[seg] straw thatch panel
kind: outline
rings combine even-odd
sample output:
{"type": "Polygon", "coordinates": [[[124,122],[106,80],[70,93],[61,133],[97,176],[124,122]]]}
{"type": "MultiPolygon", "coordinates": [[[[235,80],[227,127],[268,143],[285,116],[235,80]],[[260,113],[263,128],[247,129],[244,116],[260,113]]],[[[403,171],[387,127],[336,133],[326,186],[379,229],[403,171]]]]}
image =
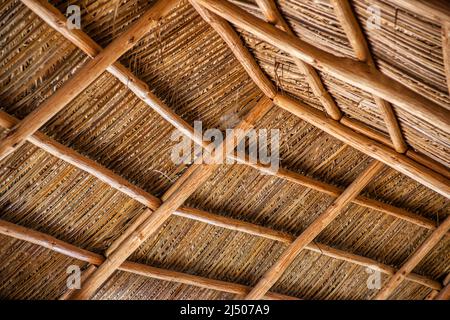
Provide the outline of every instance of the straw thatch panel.
{"type": "MultiPolygon", "coordinates": [[[[173,110],[191,125],[201,119],[204,128],[226,129],[234,126],[263,96],[227,46],[185,0],[120,60],[152,89],[173,110]]],[[[27,143],[0,163],[0,218],[47,234],[101,255],[145,209],[143,205],[77,168],[27,143]]],[[[109,73],[105,72],[40,130],[47,135],[106,167],[146,191],[160,198],[190,165],[176,165],[169,159],[175,142],[170,138],[175,129],[109,73]]],[[[22,120],[67,81],[89,58],[35,15],[18,0],[4,0],[0,6],[0,108],[22,120]]],[[[128,259],[152,266],[250,286],[254,285],[287,247],[284,243],[173,216],[128,259]]],[[[265,175],[245,165],[222,165],[186,202],[188,206],[292,234],[298,235],[333,202],[333,197],[276,177],[265,175]]],[[[383,30],[378,33],[365,29],[377,64],[382,71],[449,109],[450,101],[446,88],[439,26],[410,12],[395,9],[386,1],[374,1],[383,8],[383,30]]],[[[282,167],[345,189],[368,165],[370,158],[291,114],[274,107],[255,127],[280,130],[280,162],[282,167]]],[[[432,231],[352,203],[315,241],[399,268],[432,231]]],[[[85,268],[87,264],[22,241],[0,235],[0,299],[55,299],[65,292],[66,268],[73,263],[85,268]]],[[[377,292],[366,287],[367,273],[364,267],[305,249],[271,291],[307,299],[371,299],[377,292]]],[[[438,222],[450,214],[450,202],[446,198],[387,167],[368,186],[362,194],[438,222]]],[[[336,54],[355,57],[328,1],[286,0],[278,2],[284,15],[300,37],[336,54]]],[[[177,283],[151,279],[120,271],[115,273],[96,294],[95,299],[232,299],[235,295],[177,283]]],[[[104,48],[155,2],[142,0],[120,1],[80,1],[83,9],[83,30],[104,48]]],[[[289,56],[239,30],[246,44],[278,88],[317,108],[323,109],[289,56]]],[[[445,165],[450,166],[450,135],[395,107],[408,144],[445,165]]],[[[384,121],[371,96],[328,75],[322,75],[325,84],[343,112],[387,134],[384,121]]],[[[441,282],[450,271],[449,259],[450,237],[445,237],[414,271],[441,282]]],[[[423,299],[431,292],[430,288],[407,281],[391,297],[399,299],[423,299]]],[[[358,17],[364,20],[368,1],[354,1],[358,17]]],[[[234,1],[247,10],[262,17],[252,1],[234,1]]],[[[66,1],[50,1],[64,13],[66,1]]],[[[7,131],[0,129],[1,138],[7,131]]]]}

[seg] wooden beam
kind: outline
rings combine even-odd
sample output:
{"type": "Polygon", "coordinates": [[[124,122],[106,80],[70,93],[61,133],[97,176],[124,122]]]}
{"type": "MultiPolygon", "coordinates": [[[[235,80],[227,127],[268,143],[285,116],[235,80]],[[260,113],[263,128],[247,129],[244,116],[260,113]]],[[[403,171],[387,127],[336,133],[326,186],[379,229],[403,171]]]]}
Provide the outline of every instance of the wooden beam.
{"type": "Polygon", "coordinates": [[[410,273],[437,244],[448,231],[450,228],[450,214],[444,221],[419,247],[408,259],[404,265],[395,273],[378,293],[375,297],[376,300],[384,300],[389,298],[389,297],[394,291],[403,281],[406,275],[410,273]]]}
{"type": "MultiPolygon", "coordinates": [[[[175,282],[198,287],[225,292],[242,296],[248,293],[251,288],[244,285],[206,278],[165,269],[157,268],[129,261],[126,261],[119,266],[119,270],[142,276],[164,281],[175,282]]],[[[106,260],[103,256],[75,246],[43,233],[14,224],[0,219],[0,233],[13,238],[35,244],[66,256],[89,263],[96,266],[100,265],[106,260]]],[[[265,297],[265,299],[288,300],[298,300],[298,298],[270,292],[265,297]]]]}
{"type": "Polygon", "coordinates": [[[374,161],[357,178],[328,208],[326,211],[319,215],[310,226],[307,227],[300,235],[282,254],[263,276],[252,290],[246,297],[247,300],[252,300],[261,299],[270,289],[297,257],[299,253],[321,233],[341,212],[364,188],[374,177],[382,171],[384,165],[378,161],[374,161]]]}
{"type": "MultiPolygon", "coordinates": [[[[142,81],[120,63],[116,62],[107,69],[155,111],[176,128],[199,145],[206,149],[212,146],[207,144],[194,133],[194,129],[151,92],[146,83],[142,81]]],[[[66,27],[65,18],[59,11],[46,1],[42,0],[22,0],[31,10],[83,51],[91,57],[95,57],[103,49],[86,34],[78,29],[71,30],[66,27]]],[[[437,225],[432,221],[410,213],[402,209],[397,208],[372,200],[366,201],[358,197],[356,201],[361,205],[393,215],[393,216],[430,229],[435,229],[437,225]]],[[[133,190],[133,185],[127,185],[125,181],[111,179],[111,173],[105,174],[100,166],[96,172],[89,172],[113,187],[118,186],[124,190],[126,194],[147,206],[154,209],[160,205],[159,199],[146,199],[141,190],[133,190]],[[153,206],[148,204],[153,202],[153,206]]],[[[306,179],[298,174],[284,170],[286,174],[276,175],[280,178],[284,179],[288,178],[292,182],[309,187],[336,197],[340,194],[339,189],[331,185],[324,188],[324,184],[316,180],[306,179]]],[[[258,71],[259,67],[253,63],[254,59],[245,53],[247,49],[235,41],[235,50],[241,51],[237,55],[243,65],[253,69],[251,73],[259,75],[260,80],[264,75],[262,71],[258,71]]],[[[356,130],[360,130],[376,140],[389,144],[389,140],[378,133],[368,130],[364,124],[356,125],[357,121],[343,117],[340,122],[356,130]]],[[[450,179],[450,170],[437,163],[428,160],[408,149],[408,154],[417,161],[430,167],[450,179]]],[[[9,116],[0,112],[0,120],[4,119],[6,128],[10,128],[17,123],[9,116]]],[[[66,154],[60,152],[59,156],[65,156],[66,160],[76,166],[80,158],[71,159],[70,155],[72,151],[68,149],[66,154]]],[[[89,170],[97,164],[92,161],[88,162],[82,161],[83,165],[82,170],[89,170]]],[[[267,172],[266,168],[261,165],[255,166],[235,158],[244,164],[251,165],[260,171],[267,172]]],[[[58,151],[45,149],[45,143],[40,147],[58,157],[58,151]]],[[[228,39],[237,38],[229,34],[228,39]]],[[[235,34],[233,29],[227,31],[235,34]]],[[[265,83],[270,80],[261,81],[265,83]]]]}
{"type": "Polygon", "coordinates": [[[444,22],[442,26],[442,37],[443,43],[442,41],[443,55],[444,64],[446,75],[448,91],[448,92],[450,96],[450,22],[444,22]]]}
{"type": "Polygon", "coordinates": [[[337,78],[358,88],[367,91],[388,101],[429,123],[446,132],[450,131],[450,111],[422,96],[402,84],[361,62],[349,58],[339,57],[317,48],[291,35],[252,15],[230,2],[221,0],[194,0],[198,3],[241,28],[274,46],[311,65],[317,69],[330,74],[337,78]]]}
{"type": "MultiPolygon", "coordinates": [[[[299,69],[305,76],[307,81],[310,86],[313,93],[323,106],[329,116],[335,120],[339,120],[343,117],[342,113],[329,93],[326,89],[318,73],[313,67],[294,57],[293,60],[299,69]]],[[[270,23],[278,27],[289,34],[295,36],[295,34],[283,17],[278,9],[274,0],[256,0],[257,5],[258,5],[266,18],[270,23]]],[[[208,15],[215,15],[197,5],[196,6],[197,11],[204,12],[202,15],[206,20],[208,15]]],[[[218,19],[210,19],[209,23],[213,25],[213,21],[218,21],[218,19]]]]}
{"type": "Polygon", "coordinates": [[[450,22],[450,3],[446,0],[390,0],[389,4],[397,6],[432,20],[439,23],[444,21],[450,22]]]}
{"type": "MultiPolygon", "coordinates": [[[[365,37],[348,0],[331,0],[337,17],[341,24],[348,38],[358,60],[366,63],[371,67],[376,68],[376,66],[365,37]]],[[[373,95],[374,100],[379,109],[382,111],[388,131],[393,143],[395,150],[400,153],[405,153],[408,148],[403,136],[397,119],[391,104],[385,100],[375,95],[373,95]]]]}
{"type": "Polygon", "coordinates": [[[107,47],[94,58],[81,67],[77,73],[63,84],[59,89],[35,110],[14,127],[0,143],[0,160],[5,158],[25,142],[24,141],[61,110],[94,81],[113,63],[122,55],[130,49],[146,34],[157,24],[159,20],[171,10],[179,2],[176,0],[160,0],[147,11],[133,24],[107,47]]]}
{"type": "MultiPolygon", "coordinates": [[[[184,180],[182,185],[176,190],[170,194],[166,201],[157,209],[116,248],[99,268],[86,281],[85,286],[73,297],[76,299],[89,299],[98,289],[114,272],[128,256],[138,248],[148,237],[159,229],[164,223],[184,202],[195,190],[205,182],[221,164],[209,164],[197,167],[193,172],[188,171],[188,177],[184,179],[185,173],[180,179],[184,180]]],[[[253,126],[253,125],[269,111],[272,106],[272,101],[267,98],[263,98],[257,104],[236,127],[232,135],[226,137],[225,141],[216,150],[213,155],[213,160],[223,156],[224,150],[231,152],[237,144],[253,126]]]]}
{"type": "Polygon", "coordinates": [[[450,300],[450,283],[443,288],[435,298],[435,300],[450,300]]]}
{"type": "MultiPolygon", "coordinates": [[[[44,134],[37,132],[28,139],[29,142],[54,156],[95,177],[106,184],[153,210],[157,209],[161,205],[162,201],[144,190],[132,184],[125,179],[94,161],[55,141],[44,134]]],[[[231,230],[245,233],[289,244],[293,241],[294,237],[285,233],[221,215],[209,213],[198,209],[182,206],[174,214],[178,216],[231,230]]],[[[418,215],[413,214],[405,210],[359,195],[353,202],[357,204],[389,215],[428,229],[437,229],[434,222],[418,215]]],[[[342,189],[282,168],[274,176],[319,191],[336,198],[342,193],[342,189]]],[[[332,248],[327,248],[317,244],[322,247],[317,251],[317,247],[313,245],[309,249],[339,259],[361,265],[377,265],[376,261],[365,258],[332,248]]],[[[18,120],[0,110],[0,126],[7,128],[13,127],[18,120]]],[[[264,173],[273,174],[267,167],[261,164],[254,164],[249,162],[248,165],[264,173]]],[[[439,285],[436,281],[419,279],[424,285],[439,289],[439,285]]],[[[386,270],[387,274],[392,274],[394,269],[385,265],[378,265],[379,269],[386,270]]],[[[140,224],[152,213],[139,215],[140,224]]],[[[234,157],[231,158],[243,163],[248,160],[234,157]]],[[[114,247],[110,247],[107,252],[113,251],[114,247]]]]}
{"type": "Polygon", "coordinates": [[[289,97],[281,95],[277,95],[274,100],[275,104],[299,117],[333,136],[360,151],[384,163],[424,185],[450,199],[450,181],[444,177],[403,155],[381,144],[353,131],[340,123],[326,117],[318,110],[295,100],[289,97]]]}

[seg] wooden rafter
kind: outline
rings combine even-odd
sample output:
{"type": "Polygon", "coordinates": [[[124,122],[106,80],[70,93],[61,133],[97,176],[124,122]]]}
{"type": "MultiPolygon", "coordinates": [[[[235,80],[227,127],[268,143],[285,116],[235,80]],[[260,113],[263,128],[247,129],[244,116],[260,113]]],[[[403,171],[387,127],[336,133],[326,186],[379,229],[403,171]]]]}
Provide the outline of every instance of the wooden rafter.
{"type": "MultiPolygon", "coordinates": [[[[243,296],[249,292],[251,288],[244,285],[206,278],[189,274],[154,267],[129,261],[124,261],[119,268],[120,270],[142,276],[165,281],[181,283],[198,287],[220,291],[243,296]]],[[[0,219],[0,234],[2,234],[16,239],[32,243],[72,258],[89,263],[96,266],[100,265],[104,262],[105,258],[100,255],[78,247],[46,234],[11,223],[0,219]]],[[[294,297],[270,292],[265,297],[266,299],[287,300],[299,300],[294,297]]],[[[70,292],[66,295],[64,295],[60,298],[66,298],[71,296],[72,292],[70,292]]]]}
{"type": "MultiPolygon", "coordinates": [[[[121,264],[131,254],[171,216],[197,188],[201,186],[221,164],[213,163],[215,164],[192,166],[179,178],[182,182],[175,190],[169,189],[170,194],[160,206],[122,242],[116,246],[116,248],[90,277],[86,281],[84,287],[79,290],[74,296],[75,299],[89,299],[97,290],[121,264]]],[[[225,141],[220,145],[216,149],[212,156],[212,161],[222,157],[225,150],[229,152],[243,139],[248,131],[253,128],[253,125],[267,113],[272,106],[272,101],[265,97],[258,102],[239,123],[234,129],[233,134],[226,137],[225,141]]]]}
{"type": "Polygon", "coordinates": [[[26,138],[31,135],[61,110],[94,81],[112,64],[122,55],[130,49],[156,25],[161,18],[174,8],[179,0],[159,0],[134,23],[124,32],[94,58],[81,67],[75,75],[65,82],[63,86],[56,90],[48,99],[21,121],[18,125],[14,127],[0,143],[0,160],[5,158],[25,142],[26,138]]]}
{"type": "Polygon", "coordinates": [[[447,133],[450,129],[450,111],[433,102],[389,77],[361,62],[346,58],[339,57],[317,48],[289,34],[254,16],[228,1],[214,0],[194,0],[218,15],[257,37],[324,72],[328,73],[341,80],[380,97],[413,114],[419,118],[428,122],[447,133]]]}
{"type": "Polygon", "coordinates": [[[269,269],[258,282],[252,290],[245,298],[251,300],[261,299],[270,289],[283,274],[296,258],[300,252],[322,232],[341,212],[364,188],[374,177],[382,171],[384,165],[378,161],[374,161],[367,169],[363,171],[347,189],[309,226],[297,238],[281,255],[278,259],[269,269]]]}
{"type": "Polygon", "coordinates": [[[403,281],[406,275],[412,271],[423,259],[437,244],[443,237],[447,233],[450,228],[450,214],[444,221],[419,247],[408,259],[405,263],[389,280],[385,285],[378,293],[374,299],[383,300],[388,298],[394,291],[403,281]]]}
{"type": "MultiPolygon", "coordinates": [[[[194,134],[194,128],[175,113],[170,108],[151,92],[146,83],[141,80],[125,67],[118,62],[106,69],[115,76],[156,112],[181,132],[198,144],[208,148],[203,140],[198,141],[198,136],[194,134]]],[[[67,29],[65,22],[65,17],[47,1],[41,0],[21,0],[24,4],[56,30],[91,57],[95,57],[102,49],[98,44],[82,31],[78,29],[67,29]]],[[[395,217],[429,229],[436,229],[436,224],[432,221],[387,204],[360,196],[355,199],[355,203],[368,208],[374,209],[395,217]]],[[[338,188],[285,169],[281,169],[274,175],[279,178],[323,192],[336,198],[343,191],[338,188]]],[[[149,199],[142,195],[143,191],[139,192],[118,177],[117,179],[112,179],[110,174],[105,176],[103,168],[89,172],[113,187],[120,186],[120,190],[124,190],[127,195],[154,209],[159,205],[158,201],[149,199]]],[[[258,86],[267,88],[266,92],[271,92],[273,87],[268,79],[264,79],[264,73],[258,71],[259,67],[254,63],[254,59],[243,51],[249,52],[244,48],[239,49],[234,46],[237,55],[244,66],[248,66],[248,73],[257,75],[256,79],[260,79],[258,86]],[[250,73],[250,69],[255,71],[250,73]]],[[[243,159],[237,159],[232,155],[228,155],[232,159],[253,167],[258,170],[273,175],[274,173],[261,164],[255,164],[243,159]]],[[[436,171],[449,178],[450,172],[440,164],[427,161],[428,165],[436,171]]],[[[0,112],[0,121],[4,121],[4,127],[11,128],[18,122],[4,113],[0,112]]],[[[388,139],[384,139],[380,134],[363,129],[366,134],[389,145],[388,139]]],[[[411,158],[421,159],[424,157],[408,149],[408,153],[411,158]]],[[[347,125],[354,124],[354,121],[344,117],[340,120],[347,125]]],[[[84,166],[84,170],[92,171],[92,166],[88,163],[84,166]]],[[[65,158],[76,165],[79,160],[67,158],[67,154],[65,158]]],[[[365,125],[358,125],[358,129],[354,126],[350,127],[358,131],[365,125]]],[[[229,38],[233,38],[232,34],[229,38]]]]}
{"type": "MultiPolygon", "coordinates": [[[[94,161],[55,141],[42,133],[37,132],[27,140],[31,143],[52,155],[94,176],[106,184],[153,210],[157,209],[162,201],[140,188],[135,186],[113,172],[94,161]]],[[[183,206],[173,213],[175,215],[230,230],[240,232],[288,244],[294,241],[295,237],[286,233],[243,221],[216,214],[209,213],[198,209],[183,206]]],[[[393,275],[396,270],[387,265],[371,259],[315,242],[307,245],[306,249],[333,258],[367,267],[375,267],[388,275],[393,275]]],[[[436,229],[434,222],[406,211],[363,196],[359,196],[352,201],[357,204],[379,211],[429,229],[436,229]]],[[[285,169],[280,169],[276,176],[280,178],[324,193],[337,198],[343,191],[338,188],[285,169]]],[[[442,287],[439,282],[417,274],[410,274],[407,278],[412,281],[439,291],[442,287]]],[[[19,121],[0,110],[0,126],[8,129],[19,121]]],[[[140,225],[149,215],[142,214],[137,217],[133,224],[140,225]]],[[[266,170],[262,164],[252,164],[257,168],[261,166],[260,170],[266,170]]],[[[106,251],[111,251],[115,247],[111,247],[106,251]]],[[[245,161],[244,159],[235,158],[236,160],[245,161]]]]}
{"type": "MultiPolygon", "coordinates": [[[[376,66],[369,48],[367,41],[355,16],[348,0],[331,0],[332,3],[337,16],[349,40],[358,60],[366,63],[371,67],[376,68],[376,66]]],[[[403,136],[397,119],[392,106],[389,102],[374,95],[373,97],[376,104],[383,114],[388,131],[396,151],[403,154],[408,148],[403,136]]]]}
{"type": "MultiPolygon", "coordinates": [[[[298,58],[293,58],[294,63],[305,76],[309,85],[310,85],[312,91],[321,103],[329,116],[335,120],[339,121],[342,117],[342,113],[329,93],[326,89],[319,75],[315,69],[298,58]]],[[[291,35],[295,36],[293,31],[283,17],[279,11],[274,0],[256,0],[256,2],[269,22],[291,35]]],[[[207,16],[209,12],[205,12],[202,16],[207,16]]],[[[197,6],[197,11],[202,12],[197,6]]]]}
{"type": "MultiPolygon", "coordinates": [[[[444,177],[401,154],[349,129],[341,123],[327,117],[318,110],[278,93],[273,100],[275,104],[299,117],[362,152],[386,164],[437,192],[450,198],[450,182],[444,177]]],[[[277,47],[320,68],[323,64],[317,62],[316,58],[324,60],[328,66],[335,65],[336,57],[330,58],[328,53],[319,50],[257,18],[227,1],[205,0],[194,0],[214,12],[218,19],[227,19],[244,29],[262,38],[277,47]]],[[[362,65],[370,69],[369,65],[351,60],[345,61],[362,65]]],[[[237,50],[237,43],[228,43],[233,51],[237,50]]],[[[218,31],[224,34],[229,33],[228,27],[218,31]]],[[[216,23],[213,27],[225,25],[216,23]]],[[[342,69],[342,65],[334,67],[342,69]]],[[[411,90],[404,88],[407,92],[411,90]]],[[[223,35],[223,39],[228,39],[223,35]]],[[[416,97],[416,93],[411,92],[416,97]]],[[[450,121],[450,116],[446,119],[450,121]]],[[[450,112],[441,110],[445,113],[450,112]]],[[[341,61],[345,65],[349,65],[341,61]]]]}

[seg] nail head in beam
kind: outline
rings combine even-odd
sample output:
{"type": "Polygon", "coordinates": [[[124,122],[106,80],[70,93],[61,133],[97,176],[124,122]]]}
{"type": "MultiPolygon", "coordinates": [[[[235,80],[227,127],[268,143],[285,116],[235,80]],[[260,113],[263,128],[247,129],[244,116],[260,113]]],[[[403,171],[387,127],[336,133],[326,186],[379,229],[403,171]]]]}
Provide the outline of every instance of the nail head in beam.
{"type": "Polygon", "coordinates": [[[228,1],[219,0],[194,0],[198,3],[246,31],[251,33],[257,37],[324,72],[329,73],[335,77],[356,87],[378,96],[390,102],[429,123],[446,132],[450,131],[450,111],[424,97],[405,86],[364,63],[347,58],[336,56],[313,46],[291,35],[252,15],[228,1]]]}
{"type": "Polygon", "coordinates": [[[378,293],[375,297],[375,300],[386,300],[403,281],[405,279],[406,275],[410,273],[437,244],[444,236],[450,228],[450,214],[444,221],[419,247],[408,259],[404,265],[395,273],[378,293]]]}
{"type": "Polygon", "coordinates": [[[261,299],[264,295],[280,278],[296,258],[300,252],[320,234],[341,212],[365,187],[373,178],[381,172],[384,166],[381,162],[373,161],[355,180],[338,198],[334,200],[330,206],[314,220],[312,224],[305,229],[297,238],[281,255],[278,259],[269,269],[258,282],[252,290],[246,297],[247,300],[254,300],[261,299]]]}
{"type": "Polygon", "coordinates": [[[30,136],[61,110],[93,82],[113,63],[122,55],[130,49],[146,34],[157,24],[159,20],[173,8],[179,2],[176,0],[160,0],[146,12],[131,26],[93,59],[84,64],[75,75],[68,80],[58,89],[43,103],[35,110],[27,116],[15,127],[14,127],[0,143],[0,160],[5,158],[24,143],[26,139],[30,136]]]}
{"type": "MultiPolygon", "coordinates": [[[[125,261],[120,267],[120,270],[142,276],[165,281],[181,283],[198,287],[230,293],[242,296],[248,293],[251,288],[243,285],[217,280],[202,277],[149,266],[129,261],[125,261]]],[[[0,219],[0,234],[31,243],[35,244],[66,256],[98,266],[106,259],[103,256],[78,247],[60,240],[49,235],[17,225],[0,219]]],[[[265,297],[265,299],[288,300],[298,300],[298,298],[270,292],[265,297]]]]}

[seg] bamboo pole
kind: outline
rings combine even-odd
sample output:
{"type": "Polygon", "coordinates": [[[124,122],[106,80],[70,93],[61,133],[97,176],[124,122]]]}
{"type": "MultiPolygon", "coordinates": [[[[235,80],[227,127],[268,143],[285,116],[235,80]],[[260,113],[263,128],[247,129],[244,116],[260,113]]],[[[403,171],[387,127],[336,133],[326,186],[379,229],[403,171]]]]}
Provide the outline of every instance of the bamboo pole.
{"type": "MultiPolygon", "coordinates": [[[[71,149],[55,141],[44,134],[37,132],[28,139],[29,142],[58,158],[94,176],[106,184],[153,210],[157,209],[161,205],[161,200],[140,188],[135,186],[117,174],[71,149]]],[[[295,240],[293,236],[282,232],[243,221],[216,214],[209,213],[198,209],[182,206],[173,214],[178,216],[231,230],[245,233],[288,244],[295,240]]],[[[435,229],[436,227],[433,221],[424,218],[413,214],[403,209],[394,207],[375,200],[360,196],[355,199],[354,203],[379,211],[429,229],[435,229]]],[[[389,275],[393,275],[395,271],[392,267],[385,265],[373,260],[320,244],[307,246],[307,249],[334,258],[364,266],[375,266],[389,275]]],[[[338,197],[343,191],[332,185],[324,183],[285,169],[280,169],[276,176],[291,182],[323,192],[333,197],[338,197]]],[[[431,279],[417,275],[412,275],[410,280],[424,285],[434,289],[442,288],[439,283],[431,279]]],[[[0,127],[9,128],[19,121],[0,110],[0,127]]],[[[274,173],[261,164],[248,164],[263,172],[274,173]]],[[[151,213],[147,211],[137,217],[140,225],[151,213]]],[[[115,245],[107,249],[106,255],[114,251],[115,245]]],[[[246,162],[246,160],[233,157],[234,159],[246,162]]],[[[125,239],[121,234],[120,239],[125,239]]]]}
{"type": "MultiPolygon", "coordinates": [[[[299,69],[305,76],[309,85],[310,85],[312,91],[321,103],[329,116],[335,120],[339,120],[343,117],[342,113],[329,93],[326,89],[319,75],[315,69],[298,58],[293,58],[293,60],[299,69]]],[[[259,6],[267,20],[272,24],[291,35],[295,36],[293,31],[280,13],[274,0],[256,0],[257,5],[259,6]]],[[[195,5],[198,12],[202,15],[205,20],[214,14],[196,5],[194,1],[190,1],[195,5]]],[[[212,24],[219,19],[209,19],[208,23],[212,24]]]]}
{"type": "Polygon", "coordinates": [[[340,123],[326,117],[320,111],[286,96],[281,95],[277,95],[274,100],[275,104],[299,117],[333,136],[356,149],[384,163],[446,197],[450,199],[450,184],[449,180],[433,171],[403,155],[381,144],[353,131],[340,123]]]}
{"type": "Polygon", "coordinates": [[[354,86],[378,96],[390,102],[429,123],[446,132],[450,131],[450,111],[422,96],[402,84],[361,62],[346,58],[336,56],[313,46],[297,38],[282,31],[268,23],[257,18],[235,5],[227,1],[209,0],[194,0],[211,11],[246,31],[251,33],[259,38],[322,71],[330,74],[337,78],[354,86]]]}
{"type": "Polygon", "coordinates": [[[300,235],[282,254],[275,263],[269,269],[258,282],[252,290],[246,297],[247,300],[254,300],[261,299],[270,289],[292,263],[301,251],[319,235],[340,213],[364,188],[374,177],[382,171],[384,164],[374,160],[364,172],[360,174],[354,182],[330,205],[326,211],[319,215],[312,224],[305,229],[300,235]]]}
{"type": "MultiPolygon", "coordinates": [[[[126,261],[120,265],[119,270],[146,277],[165,281],[181,283],[198,287],[230,293],[242,296],[248,293],[251,288],[244,285],[206,278],[202,277],[149,266],[129,261],[126,261]]],[[[0,219],[0,233],[13,238],[35,244],[66,256],[89,263],[96,266],[101,265],[105,259],[103,256],[75,246],[43,233],[14,224],[0,219]]],[[[288,300],[298,300],[298,298],[270,292],[265,297],[265,299],[288,300]]]]}
{"type": "MultiPolygon", "coordinates": [[[[332,2],[336,15],[342,26],[359,61],[367,63],[371,67],[376,68],[375,63],[371,54],[369,48],[366,38],[363,33],[348,0],[332,0],[332,2]]],[[[396,151],[400,153],[405,153],[408,148],[403,136],[397,119],[391,104],[385,100],[373,95],[376,104],[383,114],[388,131],[396,151]]]]}
{"type": "Polygon", "coordinates": [[[377,300],[384,300],[389,298],[389,297],[394,291],[403,281],[406,275],[410,273],[437,244],[448,231],[450,228],[450,214],[444,221],[419,247],[408,259],[404,265],[395,273],[378,293],[375,298],[377,300]]]}
{"type": "Polygon", "coordinates": [[[160,0],[146,12],[132,25],[94,58],[81,67],[79,71],[72,77],[68,80],[51,96],[35,110],[22,120],[18,125],[14,127],[0,143],[0,160],[5,158],[25,142],[24,141],[61,110],[94,81],[113,63],[122,55],[130,49],[146,34],[157,24],[159,20],[171,10],[178,2],[177,0],[160,0]]]}
{"type": "MultiPolygon", "coordinates": [[[[199,166],[192,172],[188,172],[188,178],[182,177],[183,182],[159,207],[122,242],[116,248],[99,267],[87,280],[83,288],[73,296],[76,299],[89,299],[130,254],[133,252],[171,216],[198,187],[203,184],[220,165],[217,163],[199,166]]],[[[228,136],[225,140],[216,150],[212,156],[213,160],[220,159],[225,151],[231,152],[237,144],[253,126],[253,125],[269,111],[272,106],[272,101],[267,98],[262,98],[258,103],[236,127],[232,135],[228,136]]]]}

